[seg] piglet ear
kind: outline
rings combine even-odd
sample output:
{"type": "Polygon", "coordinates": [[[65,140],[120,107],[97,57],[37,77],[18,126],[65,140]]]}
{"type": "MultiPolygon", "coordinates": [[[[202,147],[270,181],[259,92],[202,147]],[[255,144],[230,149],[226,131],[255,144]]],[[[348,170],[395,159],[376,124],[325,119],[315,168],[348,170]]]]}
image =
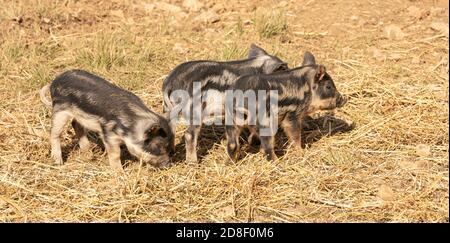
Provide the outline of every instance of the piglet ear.
{"type": "Polygon", "coordinates": [[[317,65],[315,77],[315,81],[319,81],[323,79],[324,75],[326,74],[326,70],[325,66],[321,65],[319,65],[318,67],[317,65]]]}
{"type": "Polygon", "coordinates": [[[279,64],[276,70],[277,71],[281,71],[288,70],[289,68],[287,63],[283,63],[279,64]]]}
{"type": "Polygon", "coordinates": [[[263,49],[259,47],[253,43],[252,43],[249,50],[248,58],[254,58],[259,56],[268,55],[268,53],[263,49]]]}
{"type": "Polygon", "coordinates": [[[302,66],[309,65],[315,65],[316,63],[315,58],[311,52],[307,51],[304,54],[303,63],[302,61],[302,66]]]}

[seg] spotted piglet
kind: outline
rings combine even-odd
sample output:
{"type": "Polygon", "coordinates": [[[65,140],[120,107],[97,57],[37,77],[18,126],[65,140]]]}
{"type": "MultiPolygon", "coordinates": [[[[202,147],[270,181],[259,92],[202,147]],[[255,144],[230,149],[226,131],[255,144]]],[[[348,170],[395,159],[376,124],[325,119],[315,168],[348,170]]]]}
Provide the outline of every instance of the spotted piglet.
{"type": "Polygon", "coordinates": [[[71,70],[61,74],[50,84],[43,87],[40,92],[42,102],[53,109],[50,137],[52,157],[57,164],[63,164],[60,141],[60,136],[66,124],[71,121],[80,147],[83,151],[89,147],[87,132],[92,131],[98,133],[105,146],[108,156],[110,166],[116,170],[123,170],[120,158],[120,145],[125,144],[129,152],[144,162],[159,167],[166,167],[169,163],[169,157],[174,139],[167,120],[149,109],[137,96],[128,91],[122,89],[98,76],[82,70],[71,70]],[[44,96],[49,90],[51,95],[51,101],[44,96]]]}
{"type": "Polygon", "coordinates": [[[244,127],[248,128],[255,134],[259,136],[261,143],[261,149],[268,160],[275,160],[277,157],[274,152],[274,133],[262,134],[261,131],[266,128],[258,118],[260,117],[256,112],[264,111],[270,99],[271,91],[277,94],[275,99],[277,114],[266,119],[276,121],[271,124],[279,124],[288,137],[290,141],[299,147],[301,146],[301,133],[302,123],[305,117],[315,112],[323,110],[331,110],[345,105],[348,99],[339,93],[331,76],[326,71],[325,66],[317,64],[314,57],[310,52],[306,52],[301,66],[285,71],[269,74],[261,74],[241,76],[234,84],[233,89],[245,92],[252,91],[255,93],[262,91],[268,95],[262,97],[256,96],[257,100],[248,104],[256,104],[260,106],[256,109],[248,109],[248,107],[242,107],[239,109],[233,108],[236,113],[245,113],[246,120],[239,125],[236,121],[231,125],[226,125],[227,147],[228,154],[233,161],[237,160],[239,152],[239,135],[244,127]],[[255,121],[255,123],[250,123],[247,121],[255,121]]]}

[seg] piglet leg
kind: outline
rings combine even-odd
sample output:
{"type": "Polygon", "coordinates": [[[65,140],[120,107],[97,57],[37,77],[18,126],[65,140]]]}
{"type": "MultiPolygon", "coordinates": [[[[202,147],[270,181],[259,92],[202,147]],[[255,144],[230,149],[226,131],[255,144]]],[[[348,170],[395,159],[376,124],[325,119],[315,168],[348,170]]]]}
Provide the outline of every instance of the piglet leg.
{"type": "Polygon", "coordinates": [[[262,136],[260,137],[261,145],[261,149],[265,156],[267,160],[271,161],[276,160],[277,160],[277,157],[274,151],[274,136],[262,136]]]}
{"type": "Polygon", "coordinates": [[[291,142],[293,142],[296,147],[301,148],[301,126],[300,119],[292,113],[289,113],[283,120],[281,124],[283,130],[291,142]]]}
{"type": "Polygon", "coordinates": [[[72,123],[72,127],[74,128],[76,136],[77,137],[79,146],[82,151],[86,151],[89,147],[90,142],[89,141],[87,135],[87,130],[80,124],[75,120],[73,120],[72,123]]]}
{"type": "Polygon", "coordinates": [[[240,129],[234,126],[226,126],[226,130],[227,146],[227,152],[230,158],[233,162],[236,162],[239,156],[239,149],[240,151],[239,145],[240,147],[239,142],[240,129]]]}
{"type": "Polygon", "coordinates": [[[63,163],[61,148],[60,136],[63,131],[64,128],[69,121],[72,117],[70,113],[63,111],[54,111],[53,115],[52,116],[52,120],[50,136],[51,148],[51,154],[56,164],[62,165],[63,163]]]}
{"type": "Polygon", "coordinates": [[[112,169],[116,171],[120,172],[124,171],[121,163],[120,154],[121,150],[120,149],[120,141],[118,138],[112,137],[108,137],[103,139],[105,147],[106,150],[108,155],[109,163],[112,169]]]}
{"type": "Polygon", "coordinates": [[[198,138],[201,131],[201,126],[199,125],[192,125],[190,126],[189,126],[185,134],[186,154],[186,161],[189,163],[193,162],[197,163],[198,161],[196,147],[197,149],[198,138]]]}

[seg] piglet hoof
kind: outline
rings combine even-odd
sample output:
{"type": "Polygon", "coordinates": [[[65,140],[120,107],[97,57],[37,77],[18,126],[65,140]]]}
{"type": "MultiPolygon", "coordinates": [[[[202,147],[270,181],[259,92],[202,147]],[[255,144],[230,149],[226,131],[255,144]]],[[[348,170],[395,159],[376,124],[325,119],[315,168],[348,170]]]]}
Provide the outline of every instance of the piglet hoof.
{"type": "Polygon", "coordinates": [[[115,165],[111,165],[111,168],[114,172],[119,173],[124,173],[124,170],[122,166],[121,165],[119,166],[115,165]]]}
{"type": "Polygon", "coordinates": [[[198,162],[197,155],[195,154],[187,154],[186,157],[186,162],[189,164],[195,165],[199,163],[198,162]]]}
{"type": "Polygon", "coordinates": [[[261,142],[260,141],[260,140],[256,135],[252,134],[250,134],[247,140],[248,144],[252,146],[259,146],[261,142]]]}
{"type": "Polygon", "coordinates": [[[230,159],[233,163],[236,163],[238,159],[239,155],[239,151],[236,145],[237,144],[232,143],[227,145],[227,153],[230,159]]]}
{"type": "Polygon", "coordinates": [[[266,157],[266,160],[275,162],[278,161],[278,158],[275,153],[269,153],[271,154],[266,154],[265,159],[266,157]]]}
{"type": "Polygon", "coordinates": [[[169,168],[171,164],[168,162],[164,163],[162,163],[157,166],[155,166],[159,169],[165,169],[169,168]]]}
{"type": "Polygon", "coordinates": [[[235,164],[238,160],[238,158],[237,153],[233,155],[228,154],[228,156],[230,160],[229,160],[230,162],[226,164],[235,164]]]}
{"type": "Polygon", "coordinates": [[[302,143],[298,141],[297,142],[293,142],[292,145],[293,147],[298,149],[302,149],[302,143]]]}
{"type": "Polygon", "coordinates": [[[54,161],[54,163],[53,164],[58,166],[62,166],[63,164],[63,160],[61,156],[59,155],[52,155],[52,157],[54,161]]]}
{"type": "Polygon", "coordinates": [[[109,161],[110,166],[113,171],[123,173],[124,171],[124,170],[120,161],[120,160],[118,161],[109,161]]]}
{"type": "Polygon", "coordinates": [[[62,159],[55,159],[53,165],[58,166],[62,166],[63,164],[63,163],[62,159]]]}
{"type": "Polygon", "coordinates": [[[78,143],[80,150],[80,151],[85,152],[89,150],[90,150],[90,142],[86,139],[80,139],[78,143]]]}

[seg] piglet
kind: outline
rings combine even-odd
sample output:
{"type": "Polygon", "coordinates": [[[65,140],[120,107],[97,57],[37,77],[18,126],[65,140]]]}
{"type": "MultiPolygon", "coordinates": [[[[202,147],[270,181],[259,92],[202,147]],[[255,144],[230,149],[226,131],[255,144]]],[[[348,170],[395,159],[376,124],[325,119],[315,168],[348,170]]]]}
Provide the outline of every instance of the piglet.
{"type": "Polygon", "coordinates": [[[110,166],[116,170],[123,171],[120,156],[120,145],[125,144],[129,152],[146,163],[152,164],[156,167],[166,167],[169,163],[169,155],[173,152],[171,148],[174,141],[174,137],[166,119],[152,111],[135,95],[91,73],[81,70],[70,70],[59,75],[52,83],[45,86],[40,90],[41,101],[47,106],[53,108],[50,137],[52,156],[56,164],[63,164],[60,140],[60,136],[65,126],[71,121],[81,150],[86,150],[89,146],[87,132],[92,131],[98,133],[105,146],[108,156],[110,166]],[[49,90],[51,95],[51,101],[44,96],[49,90]]]}

